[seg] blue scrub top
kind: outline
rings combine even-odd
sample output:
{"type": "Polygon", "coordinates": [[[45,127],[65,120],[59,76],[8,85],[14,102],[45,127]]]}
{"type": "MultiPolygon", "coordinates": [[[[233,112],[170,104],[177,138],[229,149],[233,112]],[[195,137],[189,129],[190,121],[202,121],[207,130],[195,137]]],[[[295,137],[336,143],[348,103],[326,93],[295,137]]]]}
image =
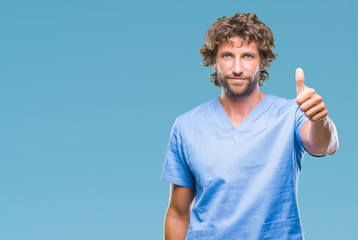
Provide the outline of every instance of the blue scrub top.
{"type": "Polygon", "coordinates": [[[298,208],[297,196],[298,180],[303,156],[305,151],[299,136],[300,129],[304,122],[308,120],[300,110],[295,99],[287,99],[267,94],[236,129],[231,122],[217,97],[178,117],[173,125],[167,151],[162,175],[162,179],[171,183],[182,186],[196,189],[196,196],[190,216],[190,222],[187,233],[186,239],[246,239],[303,239],[303,233],[298,208]]]}

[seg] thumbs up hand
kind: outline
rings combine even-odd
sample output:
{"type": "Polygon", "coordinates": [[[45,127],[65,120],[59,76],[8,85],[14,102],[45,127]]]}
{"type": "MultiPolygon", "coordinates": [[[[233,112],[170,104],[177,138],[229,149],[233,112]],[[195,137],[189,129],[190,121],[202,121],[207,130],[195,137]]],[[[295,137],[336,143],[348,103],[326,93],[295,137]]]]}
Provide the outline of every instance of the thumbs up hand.
{"type": "Polygon", "coordinates": [[[310,121],[315,122],[322,120],[327,117],[328,113],[328,112],[321,96],[317,94],[315,90],[304,85],[304,83],[305,79],[303,70],[301,68],[297,68],[296,71],[296,91],[297,95],[296,99],[297,103],[300,107],[301,111],[305,113],[305,114],[309,119],[310,121]]]}

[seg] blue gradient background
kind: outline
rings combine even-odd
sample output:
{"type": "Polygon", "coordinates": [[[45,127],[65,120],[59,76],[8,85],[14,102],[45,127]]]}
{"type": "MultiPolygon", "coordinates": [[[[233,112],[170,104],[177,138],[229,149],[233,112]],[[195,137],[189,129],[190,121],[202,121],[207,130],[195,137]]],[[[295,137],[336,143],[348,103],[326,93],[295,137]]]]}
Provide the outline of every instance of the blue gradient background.
{"type": "Polygon", "coordinates": [[[261,91],[290,98],[296,97],[295,68],[302,67],[305,71],[307,86],[315,88],[324,99],[331,117],[338,127],[341,147],[335,155],[322,158],[305,157],[299,187],[299,203],[306,239],[354,239],[357,235],[358,193],[357,158],[354,151],[357,133],[355,96],[358,85],[356,75],[357,3],[353,1],[180,1],[18,1],[1,1],[0,10],[0,123],[0,239],[8,240],[149,239],[162,239],[163,223],[169,195],[169,184],[161,181],[160,177],[171,127],[177,116],[220,94],[220,90],[209,82],[210,69],[203,68],[198,50],[202,45],[205,32],[219,16],[231,16],[237,11],[256,13],[274,32],[278,57],[271,68],[271,77],[261,91]]]}

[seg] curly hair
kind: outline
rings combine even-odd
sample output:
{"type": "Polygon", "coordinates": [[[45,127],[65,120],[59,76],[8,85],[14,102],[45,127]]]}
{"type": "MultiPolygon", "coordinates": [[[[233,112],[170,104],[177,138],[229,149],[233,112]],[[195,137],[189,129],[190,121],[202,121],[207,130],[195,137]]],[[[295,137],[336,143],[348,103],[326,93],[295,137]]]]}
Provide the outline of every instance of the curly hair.
{"type": "MultiPolygon", "coordinates": [[[[225,17],[219,18],[210,28],[206,33],[204,39],[205,43],[199,51],[203,58],[202,65],[205,66],[211,66],[216,63],[216,56],[218,48],[225,40],[229,44],[229,37],[238,36],[244,41],[250,43],[253,41],[257,44],[260,55],[260,65],[264,67],[264,68],[271,66],[273,61],[278,56],[273,52],[274,46],[274,39],[272,31],[263,23],[258,19],[257,15],[248,13],[246,14],[238,12],[232,17],[225,17]]],[[[269,78],[269,74],[266,69],[260,72],[260,78],[258,82],[260,86],[263,86],[265,81],[269,78]]],[[[214,84],[214,85],[219,87],[221,86],[217,78],[217,72],[210,74],[210,79],[214,84]]]]}

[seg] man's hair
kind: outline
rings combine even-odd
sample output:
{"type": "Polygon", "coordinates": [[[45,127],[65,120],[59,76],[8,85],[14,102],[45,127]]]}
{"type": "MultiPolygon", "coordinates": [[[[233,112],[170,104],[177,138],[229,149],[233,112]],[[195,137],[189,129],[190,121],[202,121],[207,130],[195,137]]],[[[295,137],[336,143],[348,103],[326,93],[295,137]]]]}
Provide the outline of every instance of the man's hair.
{"type": "MultiPolygon", "coordinates": [[[[215,64],[218,47],[225,41],[229,44],[229,37],[238,36],[244,41],[250,44],[253,40],[257,44],[260,55],[260,67],[267,67],[271,66],[273,61],[278,56],[273,52],[274,46],[274,39],[272,31],[263,23],[258,19],[257,15],[248,13],[246,14],[238,12],[232,17],[224,17],[217,19],[217,20],[206,33],[204,39],[205,43],[199,51],[203,58],[202,65],[207,67],[215,64]]],[[[269,73],[264,69],[260,74],[259,85],[263,86],[265,81],[269,78],[269,73]]],[[[217,78],[217,73],[215,73],[210,75],[210,79],[215,85],[219,87],[221,86],[217,78]]]]}

